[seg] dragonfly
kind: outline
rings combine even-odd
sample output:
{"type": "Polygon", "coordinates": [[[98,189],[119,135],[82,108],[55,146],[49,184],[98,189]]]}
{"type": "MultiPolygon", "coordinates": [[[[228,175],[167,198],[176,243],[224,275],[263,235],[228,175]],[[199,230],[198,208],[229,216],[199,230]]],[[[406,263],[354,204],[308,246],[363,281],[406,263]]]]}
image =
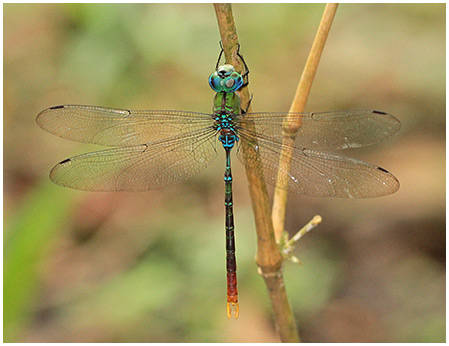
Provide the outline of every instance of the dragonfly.
{"type": "Polygon", "coordinates": [[[242,61],[245,69],[241,74],[230,64],[219,65],[223,51],[222,47],[215,69],[207,81],[215,93],[212,113],[170,110],[133,110],[81,105],[60,105],[43,110],[36,118],[37,124],[43,129],[57,136],[74,141],[115,147],[71,157],[60,162],[50,171],[50,179],[56,184],[73,189],[89,191],[144,191],[158,189],[186,180],[208,167],[218,154],[217,145],[225,150],[224,182],[225,186],[225,216],[227,295],[226,313],[228,318],[238,318],[239,312],[237,285],[231,163],[231,150],[236,147],[237,158],[249,169],[262,166],[262,174],[266,182],[279,188],[303,195],[320,197],[367,198],[383,196],[397,192],[400,183],[390,172],[376,165],[335,154],[330,151],[371,145],[398,132],[400,128],[400,121],[388,113],[372,110],[357,110],[305,113],[273,112],[249,113],[241,108],[241,100],[237,92],[247,87],[249,70],[238,47],[237,54],[242,61]],[[278,171],[287,149],[291,151],[291,162],[288,170],[283,172],[288,177],[277,182],[278,171]],[[300,125],[292,141],[283,141],[287,127],[300,119],[300,125]],[[244,142],[247,150],[241,150],[244,142]]]}

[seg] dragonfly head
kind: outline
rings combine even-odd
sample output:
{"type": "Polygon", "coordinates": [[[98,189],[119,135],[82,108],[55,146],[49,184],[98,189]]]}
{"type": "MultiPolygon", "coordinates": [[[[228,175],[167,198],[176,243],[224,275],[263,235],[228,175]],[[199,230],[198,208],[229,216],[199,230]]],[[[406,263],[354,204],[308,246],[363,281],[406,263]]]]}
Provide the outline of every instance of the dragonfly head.
{"type": "Polygon", "coordinates": [[[236,71],[232,65],[227,64],[219,66],[210,76],[209,79],[209,84],[214,91],[219,92],[227,92],[231,93],[237,91],[243,84],[243,79],[241,75],[236,71]]]}

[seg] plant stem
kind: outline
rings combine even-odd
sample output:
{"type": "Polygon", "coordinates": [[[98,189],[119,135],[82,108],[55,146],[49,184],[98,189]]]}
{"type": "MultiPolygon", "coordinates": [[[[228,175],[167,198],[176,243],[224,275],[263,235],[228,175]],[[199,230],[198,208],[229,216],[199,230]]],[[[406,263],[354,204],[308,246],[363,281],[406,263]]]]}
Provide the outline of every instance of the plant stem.
{"type": "MultiPolygon", "coordinates": [[[[270,205],[265,183],[263,179],[263,171],[258,157],[255,158],[251,155],[255,161],[254,168],[246,168],[248,181],[256,227],[258,246],[256,260],[259,270],[265,281],[273,309],[273,313],[276,329],[280,337],[283,342],[299,342],[299,337],[292,312],[291,311],[285,289],[282,273],[282,265],[283,259],[276,244],[270,212],[270,205]]],[[[236,54],[238,43],[238,39],[230,4],[214,4],[222,42],[227,63],[232,64],[238,72],[243,70],[242,63],[236,54]]],[[[242,104],[245,105],[249,103],[249,92],[247,86],[239,93],[242,100],[242,104]]],[[[242,142],[242,149],[245,157],[251,149],[242,142]]]]}
{"type": "MultiPolygon", "coordinates": [[[[306,104],[315,74],[317,70],[319,61],[337,9],[338,4],[327,4],[324,11],[318,30],[297,88],[296,93],[291,106],[289,112],[303,112],[306,104]]],[[[276,239],[278,242],[284,230],[287,198],[287,191],[276,188],[273,200],[272,216],[273,224],[276,239]]],[[[277,181],[280,182],[288,179],[285,173],[289,171],[291,160],[292,150],[287,149],[282,152],[280,161],[277,181]]],[[[283,140],[284,147],[292,149],[295,138],[292,136],[286,136],[283,140]]],[[[300,118],[298,117],[295,124],[285,132],[294,133],[301,124],[300,118]]]]}

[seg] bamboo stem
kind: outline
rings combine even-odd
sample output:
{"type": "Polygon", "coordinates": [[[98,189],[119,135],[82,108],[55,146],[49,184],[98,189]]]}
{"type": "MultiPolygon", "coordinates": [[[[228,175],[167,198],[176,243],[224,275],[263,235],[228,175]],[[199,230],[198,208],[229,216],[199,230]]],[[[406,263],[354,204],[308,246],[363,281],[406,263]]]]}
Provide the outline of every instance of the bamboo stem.
{"type": "MultiPolygon", "coordinates": [[[[303,112],[307,101],[314,77],[318,68],[318,64],[336,12],[338,4],[327,4],[324,11],[318,30],[297,88],[296,93],[291,106],[289,112],[303,112]]],[[[287,198],[287,191],[276,188],[273,199],[272,218],[276,241],[279,241],[284,230],[287,198]]],[[[278,183],[289,178],[284,173],[289,171],[291,160],[292,150],[285,150],[281,155],[278,174],[278,183]]],[[[283,139],[283,143],[293,148],[292,143],[294,140],[291,135],[283,139]]],[[[294,128],[288,129],[289,134],[293,132],[301,125],[298,117],[294,128]]]]}
{"type": "MultiPolygon", "coordinates": [[[[280,337],[283,342],[299,342],[299,337],[292,312],[291,311],[285,289],[282,273],[282,265],[283,259],[276,244],[270,212],[270,205],[265,183],[263,179],[263,173],[259,158],[257,158],[253,168],[247,168],[246,170],[256,227],[258,246],[256,261],[260,272],[265,281],[267,287],[273,310],[275,327],[280,337]]],[[[243,64],[236,55],[238,39],[230,4],[214,4],[222,42],[227,63],[231,63],[235,67],[237,71],[243,71],[243,64]]],[[[249,92],[247,86],[239,93],[242,100],[242,104],[245,105],[249,103],[249,92]]],[[[251,149],[242,143],[243,155],[251,149]]]]}

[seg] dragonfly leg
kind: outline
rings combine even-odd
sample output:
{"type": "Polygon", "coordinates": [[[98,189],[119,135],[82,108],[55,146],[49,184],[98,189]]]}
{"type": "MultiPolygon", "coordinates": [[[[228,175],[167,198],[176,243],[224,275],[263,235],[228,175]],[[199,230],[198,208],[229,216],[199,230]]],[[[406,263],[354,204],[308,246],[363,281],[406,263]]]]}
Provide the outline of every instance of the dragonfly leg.
{"type": "Polygon", "coordinates": [[[249,83],[249,72],[250,72],[245,60],[244,59],[242,55],[240,53],[240,45],[238,42],[238,46],[236,54],[241,60],[244,65],[245,69],[245,70],[242,74],[242,78],[246,79],[244,82],[244,83],[241,88],[242,88],[248,85],[249,83]]]}
{"type": "Polygon", "coordinates": [[[248,113],[248,110],[252,101],[253,97],[253,94],[251,94],[250,98],[247,105],[246,105],[245,109],[241,108],[242,115],[244,115],[248,113]]]}
{"type": "Polygon", "coordinates": [[[221,50],[218,57],[215,70],[217,70],[218,69],[220,60],[224,51],[222,44],[222,42],[220,39],[219,43],[221,50]]]}

